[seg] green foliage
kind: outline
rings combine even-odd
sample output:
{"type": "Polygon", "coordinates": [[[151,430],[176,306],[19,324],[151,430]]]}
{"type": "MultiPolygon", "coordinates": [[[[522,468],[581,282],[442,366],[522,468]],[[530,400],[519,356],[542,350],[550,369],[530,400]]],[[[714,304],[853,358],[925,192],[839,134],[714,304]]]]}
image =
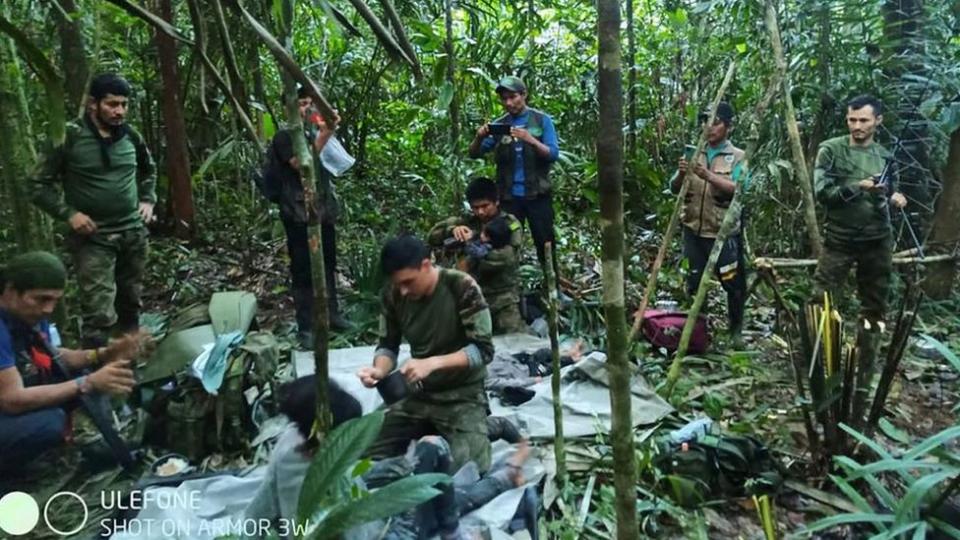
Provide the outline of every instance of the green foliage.
{"type": "Polygon", "coordinates": [[[931,506],[942,504],[945,490],[952,490],[956,487],[954,481],[946,488],[945,482],[960,477],[960,454],[956,453],[952,443],[960,436],[960,426],[950,427],[920,442],[911,448],[899,449],[892,452],[848,426],[841,424],[841,428],[876,454],[881,459],[864,465],[848,457],[838,457],[834,460],[842,474],[830,476],[836,486],[861,511],[841,514],[822,519],[806,527],[804,532],[810,534],[844,524],[857,524],[871,527],[877,534],[874,538],[900,538],[908,532],[913,532],[913,538],[923,538],[928,529],[937,529],[954,538],[960,538],[955,529],[930,515],[938,508],[931,506]],[[876,500],[876,507],[870,503],[870,499],[876,500]],[[858,490],[853,486],[862,486],[867,484],[858,490]]]}
{"type": "Polygon", "coordinates": [[[450,481],[449,475],[441,474],[417,475],[401,479],[373,492],[355,491],[349,478],[362,474],[363,466],[355,466],[361,455],[377,436],[383,423],[384,412],[379,411],[346,422],[326,435],[308,469],[301,490],[297,512],[297,522],[307,527],[307,539],[336,539],[347,530],[354,526],[399,514],[438,495],[439,491],[432,486],[450,481]]]}

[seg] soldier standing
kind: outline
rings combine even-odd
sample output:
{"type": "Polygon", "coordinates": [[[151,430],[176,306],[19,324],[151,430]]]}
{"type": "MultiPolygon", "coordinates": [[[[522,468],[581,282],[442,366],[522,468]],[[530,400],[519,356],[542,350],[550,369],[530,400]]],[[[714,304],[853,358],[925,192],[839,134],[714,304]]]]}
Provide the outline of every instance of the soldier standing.
{"type": "Polygon", "coordinates": [[[78,285],[82,322],[82,343],[86,349],[105,345],[112,329],[124,333],[138,329],[141,304],[142,279],[147,251],[147,224],[154,220],[155,190],[155,165],[139,133],[126,122],[131,87],[125,79],[113,73],[97,75],[91,82],[87,110],[82,118],[67,125],[65,142],[45,152],[39,174],[34,179],[33,203],[57,220],[69,223],[67,246],[72,256],[78,285]]]}

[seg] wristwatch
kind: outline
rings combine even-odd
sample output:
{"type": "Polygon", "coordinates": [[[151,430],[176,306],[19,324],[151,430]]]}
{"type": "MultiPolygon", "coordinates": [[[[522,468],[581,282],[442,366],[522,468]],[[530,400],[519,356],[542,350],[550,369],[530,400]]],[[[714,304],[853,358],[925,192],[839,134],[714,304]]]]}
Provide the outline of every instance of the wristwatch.
{"type": "Polygon", "coordinates": [[[87,394],[91,389],[90,385],[89,385],[87,376],[83,375],[76,378],[74,380],[79,390],[79,394],[87,394]]]}

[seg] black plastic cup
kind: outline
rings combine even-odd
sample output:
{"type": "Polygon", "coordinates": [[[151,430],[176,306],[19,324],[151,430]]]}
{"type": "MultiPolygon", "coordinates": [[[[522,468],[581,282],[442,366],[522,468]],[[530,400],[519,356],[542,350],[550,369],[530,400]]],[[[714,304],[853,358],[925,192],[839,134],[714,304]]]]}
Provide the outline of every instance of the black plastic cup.
{"type": "Polygon", "coordinates": [[[412,392],[403,374],[399,370],[395,370],[377,383],[376,387],[382,398],[387,405],[391,405],[407,397],[412,392]]]}

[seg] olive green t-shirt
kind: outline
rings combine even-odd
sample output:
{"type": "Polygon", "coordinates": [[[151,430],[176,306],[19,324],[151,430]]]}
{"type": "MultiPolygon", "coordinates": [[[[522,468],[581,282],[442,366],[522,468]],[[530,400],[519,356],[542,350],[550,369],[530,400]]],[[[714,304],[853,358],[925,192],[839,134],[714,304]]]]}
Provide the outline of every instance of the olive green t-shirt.
{"type": "Polygon", "coordinates": [[[439,280],[432,294],[420,299],[405,298],[393,285],[388,285],[383,294],[383,304],[380,318],[379,341],[376,356],[385,355],[396,361],[402,339],[409,342],[413,361],[464,350],[469,360],[469,367],[461,370],[442,370],[431,373],[422,383],[424,396],[439,401],[455,400],[476,395],[482,388],[486,373],[486,365],[493,359],[492,326],[490,312],[479,286],[470,275],[456,270],[440,269],[439,280]]]}
{"type": "Polygon", "coordinates": [[[894,167],[885,167],[893,156],[877,142],[865,147],[851,145],[848,135],[825,140],[819,147],[814,175],[815,191],[825,210],[825,237],[828,241],[841,242],[878,240],[885,237],[891,233],[888,199],[896,190],[897,173],[894,167]],[[880,175],[886,170],[886,178],[880,179],[888,187],[885,191],[878,193],[864,191],[857,185],[861,180],[880,175]]]}

